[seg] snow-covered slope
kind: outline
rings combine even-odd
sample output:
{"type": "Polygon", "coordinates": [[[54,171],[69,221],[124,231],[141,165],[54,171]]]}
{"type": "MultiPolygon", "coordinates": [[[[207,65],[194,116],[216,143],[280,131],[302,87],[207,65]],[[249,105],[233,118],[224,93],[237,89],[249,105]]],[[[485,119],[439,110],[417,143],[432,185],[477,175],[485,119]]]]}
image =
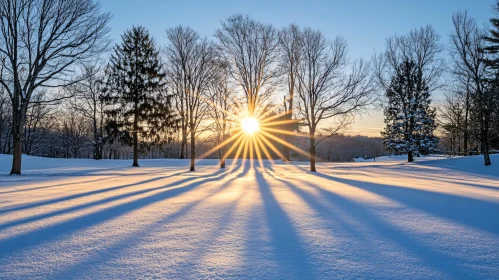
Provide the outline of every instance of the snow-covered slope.
{"type": "MultiPolygon", "coordinates": [[[[24,176],[0,176],[0,279],[126,279],[149,278],[178,279],[233,278],[269,279],[344,278],[499,279],[499,171],[499,156],[493,155],[493,166],[483,167],[479,157],[472,157],[419,162],[410,164],[400,161],[330,164],[318,164],[318,173],[308,173],[306,163],[286,164],[265,162],[264,168],[246,162],[228,170],[218,170],[215,160],[200,161],[197,172],[187,172],[188,160],[142,160],[140,168],[132,168],[129,161],[64,160],[23,157],[24,176]]],[[[10,168],[10,156],[0,156],[0,174],[7,174],[10,168]]]]}

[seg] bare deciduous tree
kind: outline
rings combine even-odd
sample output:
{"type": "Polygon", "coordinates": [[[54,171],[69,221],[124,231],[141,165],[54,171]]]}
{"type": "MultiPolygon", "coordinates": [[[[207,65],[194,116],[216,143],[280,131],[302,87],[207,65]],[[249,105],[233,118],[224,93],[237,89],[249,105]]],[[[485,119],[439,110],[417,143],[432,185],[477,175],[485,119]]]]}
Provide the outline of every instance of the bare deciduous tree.
{"type": "Polygon", "coordinates": [[[439,41],[440,37],[436,32],[431,25],[412,30],[406,35],[392,36],[386,40],[386,50],[374,56],[374,66],[375,72],[378,78],[378,83],[385,89],[387,89],[395,73],[398,66],[405,61],[414,61],[419,76],[422,76],[421,81],[425,83],[429,88],[430,92],[441,87],[440,78],[445,69],[445,64],[441,55],[443,48],[439,41]]]}
{"type": "Polygon", "coordinates": [[[270,25],[264,24],[242,15],[235,15],[230,17],[222,23],[222,27],[216,31],[215,35],[218,40],[222,55],[229,64],[231,68],[231,74],[236,83],[240,86],[247,100],[248,112],[250,116],[254,115],[258,105],[266,101],[274,88],[273,83],[278,74],[277,69],[274,65],[278,58],[278,43],[276,30],[270,25]]]}
{"type": "Polygon", "coordinates": [[[21,174],[22,142],[27,110],[34,92],[41,87],[52,87],[70,84],[72,82],[67,79],[76,62],[88,59],[103,51],[107,46],[106,35],[108,31],[107,24],[110,19],[110,15],[106,13],[101,13],[99,5],[94,0],[42,0],[38,1],[24,0],[0,0],[0,84],[10,96],[13,110],[13,135],[14,143],[13,160],[11,174],[21,174]]]}
{"type": "Polygon", "coordinates": [[[336,133],[350,123],[355,113],[364,108],[372,102],[371,95],[375,89],[372,78],[369,74],[369,65],[361,60],[351,63],[347,61],[346,41],[339,37],[330,43],[321,32],[307,28],[303,30],[301,52],[302,61],[297,74],[298,113],[308,129],[310,144],[310,170],[315,172],[316,152],[315,148],[318,142],[336,133]],[[316,139],[319,123],[325,120],[329,120],[333,123],[323,130],[322,139],[316,139]]]}
{"type": "Polygon", "coordinates": [[[5,94],[3,89],[4,88],[0,87],[0,153],[8,153],[11,151],[11,147],[12,119],[12,107],[10,103],[9,97],[5,94]]]}
{"type": "Polygon", "coordinates": [[[182,27],[178,27],[173,29],[167,30],[167,36],[170,41],[170,46],[165,49],[166,63],[167,85],[174,98],[175,108],[179,115],[180,137],[180,149],[179,158],[183,159],[187,158],[188,128],[189,130],[186,88],[187,81],[185,70],[187,62],[185,56],[190,55],[198,37],[198,36],[193,30],[182,27]],[[180,57],[179,51],[182,51],[182,57],[180,57]]]}
{"type": "Polygon", "coordinates": [[[104,111],[105,103],[102,98],[102,90],[105,77],[104,68],[103,66],[95,63],[89,63],[82,65],[82,75],[78,78],[79,82],[72,85],[68,90],[72,91],[71,108],[77,111],[85,118],[90,121],[92,125],[93,141],[93,155],[94,159],[102,159],[103,155],[103,138],[104,116],[104,111]]]}
{"type": "MultiPolygon", "coordinates": [[[[298,26],[293,24],[288,27],[281,29],[278,34],[279,40],[279,48],[280,52],[279,67],[285,78],[287,87],[287,95],[284,96],[283,104],[285,118],[289,123],[285,125],[287,131],[290,132],[294,129],[293,118],[293,114],[295,91],[297,83],[297,73],[301,58],[301,31],[298,26]]],[[[282,153],[285,158],[282,160],[289,161],[290,149],[287,145],[282,145],[282,153]]],[[[291,143],[292,135],[284,135],[286,142],[291,143]]]]}
{"type": "Polygon", "coordinates": [[[486,55],[483,50],[485,46],[485,30],[479,27],[474,19],[468,16],[466,12],[458,12],[453,15],[452,19],[454,27],[454,31],[451,36],[451,51],[454,61],[454,74],[463,79],[471,81],[470,85],[471,97],[473,105],[476,109],[474,113],[474,119],[478,121],[479,129],[478,137],[481,143],[481,150],[484,156],[485,165],[491,165],[489,153],[489,138],[488,140],[490,119],[493,103],[491,99],[493,95],[491,90],[487,88],[487,74],[486,55]]]}
{"type": "MultiPolygon", "coordinates": [[[[214,130],[216,135],[216,141],[215,145],[217,146],[224,142],[230,133],[234,121],[234,106],[235,102],[234,97],[234,91],[229,84],[230,69],[226,63],[219,61],[215,70],[215,74],[210,84],[208,92],[208,103],[210,110],[207,112],[213,121],[214,130]]],[[[220,161],[220,167],[225,169],[226,148],[223,144],[218,150],[220,161]]]]}
{"type": "Polygon", "coordinates": [[[461,144],[464,133],[463,132],[463,125],[465,117],[466,106],[462,99],[463,95],[454,92],[445,93],[445,100],[439,105],[438,119],[439,125],[444,133],[444,137],[447,142],[447,151],[450,156],[458,155],[462,152],[461,149],[462,148],[461,144]]]}
{"type": "Polygon", "coordinates": [[[375,138],[367,137],[361,140],[366,143],[363,145],[365,145],[363,150],[373,159],[373,162],[376,162],[376,158],[380,157],[386,154],[386,152],[384,148],[382,139],[378,138],[375,138]]]}
{"type": "Polygon", "coordinates": [[[38,91],[33,95],[31,103],[26,114],[26,122],[24,131],[23,146],[23,152],[28,155],[36,154],[41,145],[40,144],[46,141],[47,132],[56,128],[56,124],[53,120],[56,113],[56,107],[60,102],[53,104],[48,104],[44,102],[47,91],[38,91]]]}
{"type": "Polygon", "coordinates": [[[190,171],[195,171],[196,141],[196,134],[201,123],[206,113],[206,104],[205,99],[207,90],[215,71],[216,49],[213,44],[205,38],[200,38],[197,32],[188,27],[179,26],[167,30],[167,37],[169,41],[166,51],[167,58],[170,70],[169,72],[177,82],[176,86],[179,86],[179,92],[182,96],[181,99],[184,103],[181,108],[185,110],[184,116],[190,135],[190,171]]]}

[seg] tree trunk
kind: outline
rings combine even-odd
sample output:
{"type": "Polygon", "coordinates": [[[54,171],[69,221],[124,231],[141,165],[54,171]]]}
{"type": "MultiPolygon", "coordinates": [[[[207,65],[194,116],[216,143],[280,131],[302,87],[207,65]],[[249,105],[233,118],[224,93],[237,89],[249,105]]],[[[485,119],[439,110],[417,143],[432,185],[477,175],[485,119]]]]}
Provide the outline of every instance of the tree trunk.
{"type": "Polygon", "coordinates": [[[134,141],[133,146],[133,162],[132,166],[137,167],[139,167],[138,160],[138,120],[137,116],[138,112],[138,105],[136,100],[135,105],[134,122],[133,141],[134,141]]]}
{"type": "Polygon", "coordinates": [[[315,138],[315,134],[314,132],[310,132],[310,171],[315,172],[316,172],[316,155],[315,138]]]}
{"type": "MultiPolygon", "coordinates": [[[[409,121],[408,138],[410,141],[411,145],[413,145],[413,141],[414,121],[415,123],[414,117],[410,117],[409,121]]],[[[412,150],[408,152],[408,162],[413,162],[413,152],[412,150]]],[[[413,111],[415,111],[414,109],[413,111]]]]}
{"type": "MultiPolygon", "coordinates": [[[[219,149],[220,161],[220,168],[224,168],[226,167],[225,158],[225,145],[224,145],[219,149]]],[[[221,135],[220,143],[224,143],[224,142],[226,138],[226,132],[225,134],[226,128],[226,123],[225,116],[223,120],[222,131],[221,135]]]]}
{"type": "Polygon", "coordinates": [[[482,144],[482,154],[483,152],[485,166],[490,166],[491,164],[491,162],[489,152],[488,141],[483,141],[482,144]]]}
{"type": "Polygon", "coordinates": [[[14,142],[13,157],[12,168],[10,174],[11,175],[15,174],[20,176],[21,172],[22,150],[22,137],[21,133],[16,133],[14,130],[14,142]]]}
{"type": "Polygon", "coordinates": [[[134,139],[133,150],[133,162],[132,166],[137,167],[139,167],[138,160],[138,142],[137,131],[134,131],[133,135],[134,139]]]}
{"type": "MultiPolygon", "coordinates": [[[[226,166],[226,162],[225,164],[226,159],[225,158],[225,154],[224,152],[225,150],[223,145],[219,150],[220,162],[220,168],[225,168],[226,166]]],[[[222,143],[224,139],[222,137],[222,143]]]]}
{"type": "Polygon", "coordinates": [[[191,144],[190,161],[190,171],[195,171],[195,153],[196,155],[195,146],[195,133],[194,124],[191,124],[191,144]]]}
{"type": "MultiPolygon", "coordinates": [[[[484,162],[485,166],[490,166],[491,162],[489,153],[488,138],[488,126],[489,128],[488,116],[484,116],[481,120],[482,123],[481,128],[481,147],[482,153],[484,157],[484,162]]],[[[487,112],[483,112],[482,114],[487,114],[487,112]]]]}
{"type": "MultiPolygon", "coordinates": [[[[480,111],[480,138],[482,154],[484,155],[484,162],[485,166],[490,166],[491,162],[489,152],[489,145],[488,147],[489,141],[488,142],[489,125],[490,115],[489,104],[483,104],[487,102],[480,100],[480,111]]],[[[483,97],[483,93],[482,93],[482,99],[483,97]]]]}
{"type": "Polygon", "coordinates": [[[182,138],[180,155],[180,159],[184,159],[187,158],[187,152],[186,154],[187,146],[187,127],[183,125],[182,126],[182,138]]]}
{"type": "MultiPolygon", "coordinates": [[[[285,145],[282,145],[282,153],[284,157],[282,160],[286,162],[289,162],[290,160],[290,154],[291,150],[289,146],[285,145]]],[[[285,124],[285,130],[287,130],[287,132],[291,132],[293,128],[291,122],[287,123],[289,124],[285,124]]],[[[284,141],[290,144],[292,143],[290,143],[292,140],[292,136],[290,135],[284,135],[284,141]]],[[[288,112],[285,119],[288,121],[291,121],[292,119],[292,115],[288,112]]]]}
{"type": "Polygon", "coordinates": [[[15,101],[13,108],[12,132],[13,144],[13,157],[12,166],[11,170],[10,175],[14,174],[19,175],[21,174],[22,150],[22,142],[25,123],[26,117],[27,107],[23,104],[19,109],[15,101]]]}
{"type": "Polygon", "coordinates": [[[225,160],[226,162],[225,158],[221,158],[220,163],[220,168],[225,168],[226,166],[225,160]]]}
{"type": "Polygon", "coordinates": [[[466,101],[465,107],[466,105],[465,113],[464,126],[463,145],[464,155],[468,156],[468,137],[469,139],[468,132],[468,128],[469,110],[469,93],[467,90],[466,101]]]}
{"type": "Polygon", "coordinates": [[[94,114],[93,124],[94,140],[94,159],[98,160],[102,158],[101,152],[99,140],[97,124],[97,121],[94,114]]]}

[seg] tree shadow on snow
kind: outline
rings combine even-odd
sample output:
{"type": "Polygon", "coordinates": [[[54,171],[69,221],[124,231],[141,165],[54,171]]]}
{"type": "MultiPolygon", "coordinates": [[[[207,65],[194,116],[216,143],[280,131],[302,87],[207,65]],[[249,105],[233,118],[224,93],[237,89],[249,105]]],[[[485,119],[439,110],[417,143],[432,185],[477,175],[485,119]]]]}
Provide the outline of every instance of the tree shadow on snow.
{"type": "MultiPolygon", "coordinates": [[[[237,178],[235,175],[233,178],[227,181],[208,194],[180,208],[176,211],[140,229],[132,232],[128,231],[124,233],[125,237],[116,242],[112,243],[106,242],[106,246],[101,249],[97,249],[89,254],[85,259],[77,263],[68,266],[51,275],[51,278],[58,279],[77,276],[82,277],[88,273],[88,267],[92,267],[95,269],[118,258],[123,258],[129,249],[129,254],[135,252],[134,248],[139,247],[141,243],[146,242],[150,237],[162,232],[167,227],[190,213],[197,206],[208,199],[218,194],[229,186],[231,182],[237,178]]],[[[180,277],[186,277],[190,274],[185,269],[186,265],[194,266],[194,262],[199,261],[206,252],[208,246],[212,240],[220,236],[223,231],[230,225],[232,215],[237,203],[242,196],[242,194],[235,202],[228,206],[224,215],[220,217],[219,222],[215,227],[215,231],[201,240],[191,239],[198,245],[196,251],[191,255],[185,258],[185,263],[175,265],[179,270],[171,269],[178,272],[180,277]]],[[[200,182],[195,184],[201,184],[220,180],[220,175],[200,182]]],[[[221,173],[225,170],[220,170],[216,173],[221,173]]],[[[203,217],[200,218],[202,223],[203,217]]],[[[143,275],[138,277],[145,277],[143,275]]]]}
{"type": "MultiPolygon", "coordinates": [[[[314,273],[312,265],[309,258],[309,254],[303,246],[303,242],[298,233],[296,227],[291,220],[274,195],[268,182],[265,178],[263,174],[257,172],[255,175],[256,183],[262,199],[263,207],[263,213],[270,239],[267,244],[271,252],[272,258],[264,261],[274,261],[279,265],[270,271],[277,277],[286,278],[283,276],[298,272],[300,275],[289,275],[293,278],[299,278],[310,277],[314,273]],[[274,270],[278,267],[278,271],[274,270]]],[[[251,252],[262,250],[263,248],[254,244],[250,244],[246,250],[247,258],[254,258],[258,253],[251,252]]],[[[255,236],[248,236],[248,239],[254,241],[260,238],[255,236]]],[[[263,267],[255,267],[251,269],[259,270],[263,267]]],[[[254,225],[260,223],[256,221],[253,223],[249,223],[254,225]]],[[[260,275],[263,277],[272,277],[268,275],[260,275]]],[[[255,232],[253,229],[247,232],[255,232]]]]}
{"type": "MultiPolygon", "coordinates": [[[[137,198],[137,199],[87,214],[82,215],[59,223],[17,235],[0,241],[0,262],[7,257],[12,254],[27,248],[54,241],[60,238],[98,225],[154,203],[174,197],[190,191],[203,184],[219,180],[225,171],[221,170],[210,175],[195,177],[189,177],[154,189],[156,190],[165,189],[162,191],[146,197],[137,198]],[[185,186],[177,187],[180,185],[186,183],[185,186]]],[[[140,182],[133,185],[144,184],[152,180],[152,179],[140,182]]],[[[50,203],[60,202],[57,199],[50,203]]],[[[148,192],[146,188],[143,192],[148,192]]]]}
{"type": "Polygon", "coordinates": [[[499,203],[476,199],[455,195],[435,192],[419,189],[381,184],[369,182],[365,182],[349,179],[336,177],[320,173],[316,173],[315,175],[319,177],[345,184],[376,194],[398,202],[409,207],[425,212],[430,215],[439,217],[494,234],[499,236],[499,219],[497,219],[497,213],[499,213],[499,203]]]}
{"type": "Polygon", "coordinates": [[[16,211],[25,210],[42,206],[71,200],[85,197],[93,195],[106,193],[112,191],[125,189],[148,183],[176,176],[183,174],[185,172],[180,172],[178,173],[172,174],[165,176],[156,177],[135,183],[128,184],[106,188],[94,190],[86,192],[79,193],[57,198],[40,201],[35,202],[12,207],[5,209],[0,210],[0,214],[3,214],[16,211]]]}
{"type": "MultiPolygon", "coordinates": [[[[54,184],[43,186],[38,187],[24,188],[24,185],[14,186],[9,186],[10,188],[14,188],[14,190],[4,191],[0,192],[0,196],[2,194],[11,193],[15,193],[29,191],[43,189],[48,189],[52,188],[69,186],[77,184],[93,183],[111,179],[119,176],[102,176],[102,178],[100,178],[89,180],[83,181],[79,181],[76,183],[72,181],[66,183],[54,184]]],[[[17,180],[19,181],[6,181],[8,182],[12,182],[16,183],[21,181],[17,180]]],[[[27,179],[23,181],[29,181],[31,180],[27,179]]],[[[46,184],[45,181],[44,184],[46,184]]]]}

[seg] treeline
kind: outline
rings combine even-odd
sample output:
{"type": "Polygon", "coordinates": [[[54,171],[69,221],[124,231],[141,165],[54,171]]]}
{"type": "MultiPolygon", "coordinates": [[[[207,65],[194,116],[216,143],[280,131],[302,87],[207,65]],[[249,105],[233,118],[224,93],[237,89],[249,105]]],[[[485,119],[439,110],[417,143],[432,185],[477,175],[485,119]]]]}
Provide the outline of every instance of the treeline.
{"type": "Polygon", "coordinates": [[[195,170],[195,157],[218,157],[223,168],[225,158],[234,155],[234,146],[240,145],[240,120],[245,117],[258,117],[265,128],[254,137],[274,148],[266,155],[291,161],[299,152],[310,160],[310,170],[315,171],[315,160],[345,161],[359,155],[377,157],[381,146],[390,153],[407,154],[409,162],[416,156],[436,151],[438,145],[448,152],[459,154],[483,153],[486,166],[490,164],[489,150],[497,149],[499,130],[498,81],[499,21],[493,18],[490,33],[463,11],[452,16],[455,29],[451,35],[450,45],[446,45],[431,26],[413,29],[407,34],[393,36],[387,39],[386,48],[369,59],[354,59],[348,56],[346,40],[340,37],[328,38],[319,30],[293,25],[280,29],[243,15],[233,15],[223,20],[212,38],[202,36],[187,25],[165,28],[166,45],[158,45],[143,26],[130,27],[113,47],[108,40],[110,16],[94,0],[54,1],[6,0],[0,8],[0,75],[0,152],[14,154],[11,174],[21,174],[21,153],[52,157],[85,157],[99,159],[133,158],[133,166],[139,166],[138,158],[190,158],[190,169],[195,170]],[[384,110],[385,124],[381,139],[363,139],[370,144],[346,156],[334,151],[335,143],[354,121],[356,116],[375,106],[384,110]],[[448,91],[446,102],[435,105],[431,96],[438,91],[448,91]],[[450,60],[446,59],[446,49],[450,49],[450,60]],[[303,134],[309,143],[301,143],[303,134]]]}
{"type": "MultiPolygon", "coordinates": [[[[485,28],[466,12],[457,12],[452,17],[454,29],[450,41],[450,52],[451,60],[449,72],[453,82],[447,89],[444,102],[440,105],[439,112],[440,127],[443,133],[442,139],[446,144],[447,154],[457,155],[484,154],[485,165],[491,165],[489,151],[499,151],[499,18],[490,18],[490,31],[485,28]]],[[[499,1],[494,8],[495,13],[499,12],[499,1]]]]}

